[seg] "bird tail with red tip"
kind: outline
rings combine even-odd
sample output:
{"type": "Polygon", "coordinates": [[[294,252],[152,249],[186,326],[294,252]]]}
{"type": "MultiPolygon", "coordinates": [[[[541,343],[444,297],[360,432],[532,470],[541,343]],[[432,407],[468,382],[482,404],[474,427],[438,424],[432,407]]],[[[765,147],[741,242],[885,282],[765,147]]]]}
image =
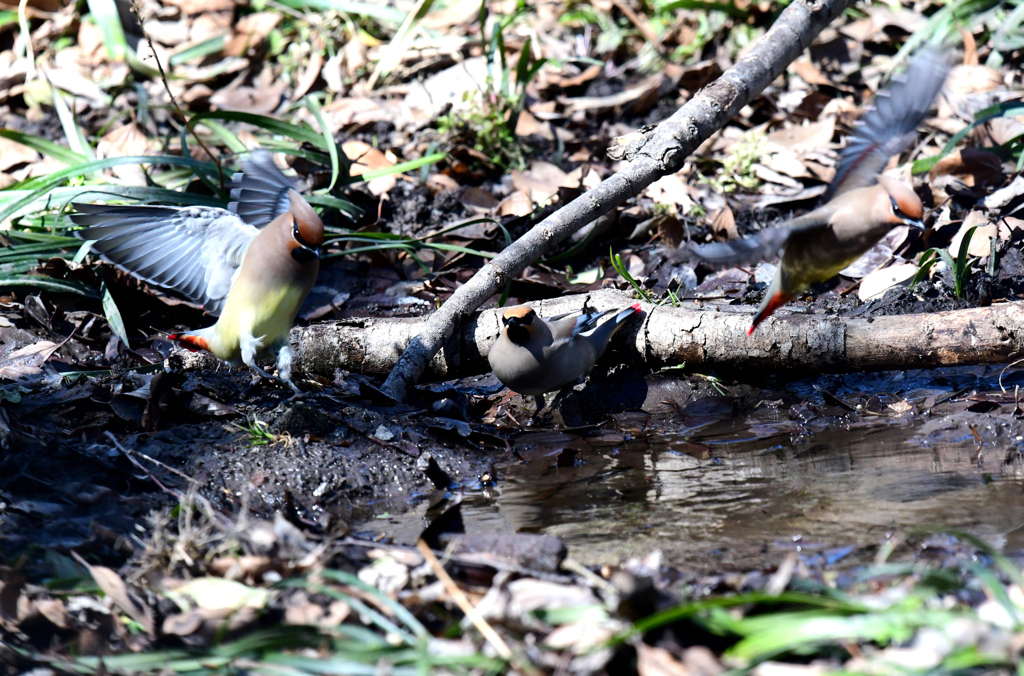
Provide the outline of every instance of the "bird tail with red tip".
{"type": "Polygon", "coordinates": [[[624,309],[617,314],[613,321],[616,325],[620,324],[634,314],[642,310],[640,303],[635,303],[629,307],[624,309]]]}
{"type": "Polygon", "coordinates": [[[188,349],[192,351],[197,351],[202,350],[209,351],[210,349],[206,338],[201,336],[189,333],[175,334],[168,335],[168,339],[182,344],[188,349]]]}
{"type": "Polygon", "coordinates": [[[766,296],[765,300],[753,319],[750,327],[746,335],[751,335],[759,324],[776,310],[794,298],[795,296],[781,291],[777,291],[770,296],[766,296]]]}

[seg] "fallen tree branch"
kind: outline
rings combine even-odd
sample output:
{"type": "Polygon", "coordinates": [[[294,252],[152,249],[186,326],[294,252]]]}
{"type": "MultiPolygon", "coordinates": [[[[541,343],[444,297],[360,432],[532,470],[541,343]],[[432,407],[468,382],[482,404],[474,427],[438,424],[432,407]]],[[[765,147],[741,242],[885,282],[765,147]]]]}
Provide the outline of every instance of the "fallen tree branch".
{"type": "MultiPolygon", "coordinates": [[[[785,373],[799,378],[827,372],[899,369],[1006,362],[1024,354],[1024,301],[969,309],[924,314],[850,318],[785,312],[769,319],[750,337],[744,332],[750,321],[750,309],[728,306],[707,310],[640,304],[646,313],[641,320],[630,320],[614,339],[615,359],[652,368],[685,364],[689,371],[728,373],[785,373]]],[[[292,330],[296,368],[332,378],[337,368],[377,376],[389,372],[405,348],[423,329],[428,321],[384,318],[322,323],[292,330]]],[[[472,314],[462,330],[430,364],[431,375],[441,380],[488,372],[486,356],[500,329],[499,310],[492,309],[472,314]]],[[[636,301],[624,292],[605,290],[590,294],[563,297],[532,303],[542,317],[586,307],[598,310],[622,308],[636,301]]]]}
{"type": "MultiPolygon", "coordinates": [[[[499,291],[528,265],[573,233],[637,194],[656,180],[679,169],[690,154],[776,78],[848,4],[851,0],[794,0],[782,13],[762,40],[716,81],[698,92],[670,118],[622,151],[622,156],[631,162],[628,166],[542,221],[492,260],[457,290],[422,326],[418,335],[410,342],[383,385],[383,392],[397,401],[403,401],[407,391],[420,377],[438,351],[449,342],[456,331],[484,301],[499,291]]],[[[450,355],[445,361],[455,362],[450,355]]]]}

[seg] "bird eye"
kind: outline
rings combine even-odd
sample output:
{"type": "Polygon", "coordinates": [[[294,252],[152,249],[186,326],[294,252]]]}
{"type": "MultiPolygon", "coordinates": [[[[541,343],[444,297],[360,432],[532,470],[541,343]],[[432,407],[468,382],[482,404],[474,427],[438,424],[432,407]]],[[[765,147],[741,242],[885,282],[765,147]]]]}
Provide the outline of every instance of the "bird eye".
{"type": "Polygon", "coordinates": [[[293,238],[303,246],[308,246],[306,242],[302,239],[299,228],[298,222],[293,218],[293,238]]]}
{"type": "Polygon", "coordinates": [[[890,200],[893,214],[899,216],[903,215],[899,206],[895,198],[890,197],[890,200]]]}

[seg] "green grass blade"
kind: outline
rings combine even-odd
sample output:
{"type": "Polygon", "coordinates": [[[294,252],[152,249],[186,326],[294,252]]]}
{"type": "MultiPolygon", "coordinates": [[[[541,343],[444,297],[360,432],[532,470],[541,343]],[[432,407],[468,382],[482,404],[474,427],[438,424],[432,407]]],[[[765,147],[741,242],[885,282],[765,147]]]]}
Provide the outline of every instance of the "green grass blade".
{"type": "Polygon", "coordinates": [[[304,196],[310,204],[322,206],[339,210],[343,215],[351,221],[356,221],[363,216],[364,212],[360,207],[346,200],[328,195],[320,195],[313,194],[304,196]]]}
{"type": "Polygon", "coordinates": [[[103,309],[109,326],[122,342],[126,349],[130,347],[127,334],[122,317],[104,279],[100,285],[100,291],[103,309]]]}
{"type": "Polygon", "coordinates": [[[95,290],[78,281],[57,279],[43,276],[25,275],[21,276],[0,276],[0,288],[31,288],[58,293],[65,293],[93,298],[99,297],[95,290]]]}
{"type": "Polygon", "coordinates": [[[353,574],[338,570],[328,569],[321,571],[321,576],[359,589],[378,598],[380,602],[391,610],[397,619],[401,621],[422,640],[430,636],[426,629],[405,606],[383,593],[375,587],[363,581],[353,574]]]}
{"type": "Polygon", "coordinates": [[[441,161],[446,157],[446,153],[435,153],[415,160],[397,164],[390,167],[385,168],[368,172],[352,179],[351,183],[356,183],[362,181],[369,181],[380,177],[398,174],[418,169],[421,167],[441,161]]]}
{"type": "Polygon", "coordinates": [[[910,287],[912,289],[927,277],[929,271],[939,259],[937,249],[931,248],[924,252],[921,257],[918,270],[915,274],[911,282],[910,287]]]}
{"type": "Polygon", "coordinates": [[[307,142],[327,152],[323,135],[314,130],[307,125],[297,125],[285,122],[268,116],[251,113],[232,111],[210,111],[193,116],[190,120],[193,124],[206,119],[215,119],[247,123],[273,133],[288,137],[301,142],[307,142]]]}
{"type": "Polygon", "coordinates": [[[979,111],[975,117],[975,121],[952,136],[940,153],[934,156],[915,161],[912,166],[912,173],[916,175],[927,172],[934,168],[940,160],[946,156],[976,127],[992,119],[1002,117],[1011,117],[1019,115],[1024,111],[1024,102],[1018,100],[1005,102],[979,111]]]}
{"type": "Polygon", "coordinates": [[[85,157],[69,149],[36,136],[0,127],[0,136],[16,142],[31,148],[44,155],[52,157],[66,164],[71,165],[86,161],[85,157]]]}
{"type": "Polygon", "coordinates": [[[87,0],[89,10],[101,29],[104,44],[108,58],[114,61],[120,61],[124,59],[128,48],[123,28],[120,21],[115,0],[87,0]]]}
{"type": "Polygon", "coordinates": [[[387,75],[399,64],[409,47],[420,23],[432,7],[434,0],[418,0],[411,10],[407,15],[399,28],[383,52],[370,77],[370,83],[374,83],[387,75]]]}
{"type": "Polygon", "coordinates": [[[330,130],[325,121],[319,104],[314,96],[307,96],[305,100],[307,107],[314,116],[320,126],[321,130],[323,145],[327,150],[331,161],[331,180],[329,186],[322,192],[327,193],[333,190],[338,180],[340,168],[338,149],[330,130]]]}
{"type": "Polygon", "coordinates": [[[50,85],[54,108],[62,127],[69,146],[74,152],[88,160],[95,160],[95,155],[75,117],[69,108],[64,98],[64,92],[51,84],[50,85]]]}
{"type": "MultiPolygon", "coordinates": [[[[22,187],[33,189],[32,193],[22,198],[7,202],[5,207],[0,212],[0,223],[18,213],[21,209],[30,204],[38,197],[45,195],[68,179],[93,173],[110,167],[135,164],[168,164],[189,167],[198,174],[205,169],[209,169],[209,164],[188,158],[169,156],[132,156],[109,158],[82,163],[27,182],[22,187]]],[[[4,192],[0,190],[0,204],[4,203],[4,192]]]]}
{"type": "Polygon", "coordinates": [[[956,263],[951,255],[946,249],[938,249],[937,253],[939,257],[947,267],[953,279],[955,288],[955,294],[958,299],[960,296],[960,287],[959,278],[957,275],[956,263]]]}
{"type": "Polygon", "coordinates": [[[198,59],[214,54],[219,53],[227,45],[230,34],[225,32],[224,34],[205,40],[186,49],[171,55],[169,59],[169,63],[172,67],[188,63],[193,60],[198,59]]]}
{"type": "Polygon", "coordinates": [[[241,142],[235,134],[219,123],[209,119],[197,121],[192,120],[194,129],[197,124],[201,124],[206,127],[230,149],[232,153],[242,154],[248,151],[247,147],[241,142]]]}

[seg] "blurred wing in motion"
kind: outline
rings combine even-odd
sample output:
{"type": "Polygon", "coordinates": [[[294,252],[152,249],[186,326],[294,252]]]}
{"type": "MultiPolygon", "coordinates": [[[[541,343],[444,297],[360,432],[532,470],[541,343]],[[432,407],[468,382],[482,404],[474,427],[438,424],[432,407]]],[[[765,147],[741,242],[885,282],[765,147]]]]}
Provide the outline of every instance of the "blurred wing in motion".
{"type": "Polygon", "coordinates": [[[847,191],[874,183],[875,177],[882,172],[890,157],[901,152],[915,139],[918,125],[922,122],[942,88],[951,66],[946,54],[933,47],[924,47],[913,56],[904,72],[892,77],[889,88],[877,94],[872,108],[865,113],[857,123],[853,136],[841,154],[835,178],[823,198],[824,203],[847,191]]]}
{"type": "Polygon", "coordinates": [[[703,262],[714,268],[742,267],[752,265],[774,256],[785,244],[792,232],[790,227],[767,228],[754,234],[724,242],[716,242],[690,247],[682,252],[680,258],[693,264],[703,262]]]}

